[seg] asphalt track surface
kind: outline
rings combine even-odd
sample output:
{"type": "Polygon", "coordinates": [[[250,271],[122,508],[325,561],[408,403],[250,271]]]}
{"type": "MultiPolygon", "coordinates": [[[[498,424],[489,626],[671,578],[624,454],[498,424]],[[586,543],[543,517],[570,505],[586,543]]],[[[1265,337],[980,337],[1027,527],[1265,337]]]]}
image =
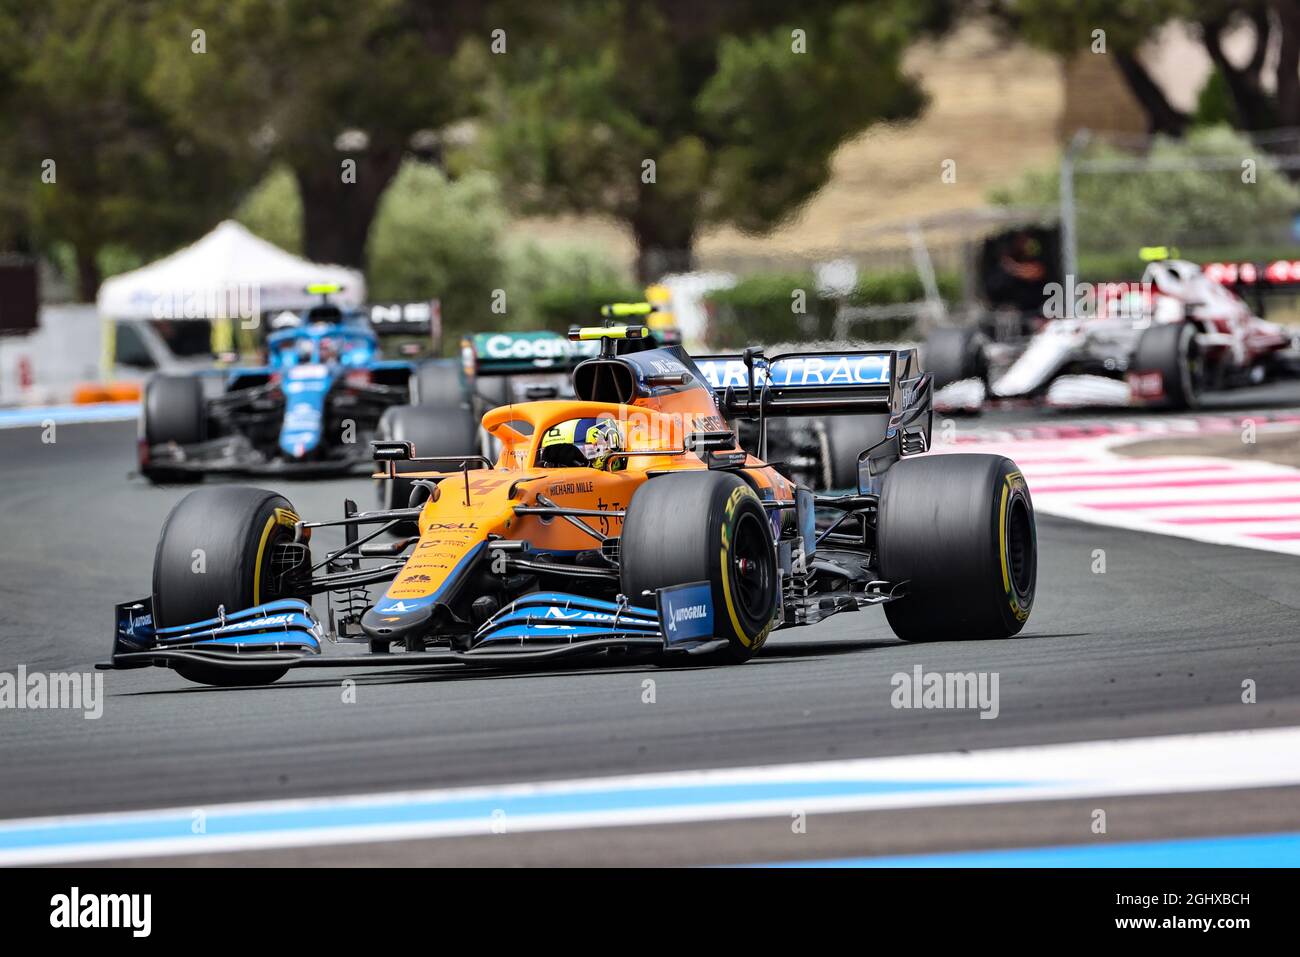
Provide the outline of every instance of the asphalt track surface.
{"type": "MultiPolygon", "coordinates": [[[[1248,728],[1300,726],[1300,559],[1093,526],[1039,516],[1040,561],[1037,606],[1023,636],[1007,641],[914,646],[895,640],[879,610],[841,615],[816,628],[777,633],[759,658],[735,668],[601,667],[483,676],[449,670],[293,672],[274,686],[252,689],[207,689],[160,669],[106,674],[104,716],[91,722],[75,711],[0,711],[0,818],[270,799],[905,754],[1248,728]],[[1001,674],[1001,710],[997,720],[980,720],[976,711],[900,711],[890,707],[891,676],[920,664],[927,671],[995,671],[1001,674]],[[1241,682],[1259,682],[1259,703],[1241,704],[1241,682]],[[356,704],[341,703],[340,681],[356,680],[356,704]],[[1106,573],[1093,574],[1094,549],[1106,549],[1106,573]],[[645,678],[656,680],[655,703],[642,703],[645,678]]],[[[52,445],[35,428],[0,431],[0,670],[85,671],[108,654],[114,602],[147,595],[156,534],[168,510],[188,488],[156,489],[133,477],[133,423],[60,426],[52,445]]],[[[476,838],[225,855],[209,863],[701,863],[936,850],[1066,840],[1077,819],[1059,804],[841,814],[816,840],[793,845],[753,822],[476,838]]],[[[1127,798],[1132,811],[1116,839],[1300,828],[1296,788],[1127,798]]],[[[309,518],[335,517],[345,495],[372,504],[375,495],[367,480],[272,482],[309,518]]]]}

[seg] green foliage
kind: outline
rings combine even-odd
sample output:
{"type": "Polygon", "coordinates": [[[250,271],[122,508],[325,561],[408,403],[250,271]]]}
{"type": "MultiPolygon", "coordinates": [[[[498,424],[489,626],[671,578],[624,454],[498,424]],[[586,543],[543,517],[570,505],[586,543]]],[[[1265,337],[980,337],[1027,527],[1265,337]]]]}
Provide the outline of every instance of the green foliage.
{"type": "MultiPolygon", "coordinates": [[[[920,276],[913,270],[897,270],[899,271],[871,273],[863,276],[849,302],[853,305],[882,305],[913,302],[924,299],[926,294],[920,276]]],[[[937,273],[936,282],[940,297],[947,301],[953,301],[960,297],[960,278],[953,273],[937,273]]]]}
{"type": "MultiPolygon", "coordinates": [[[[1224,262],[1241,262],[1264,263],[1279,259],[1294,260],[1296,252],[1294,245],[1280,243],[1224,246],[1176,246],[1179,257],[1195,263],[1224,262]]],[[[1079,253],[1079,272],[1081,281],[1096,282],[1135,280],[1140,278],[1146,265],[1133,249],[1125,252],[1093,251],[1079,253]]]]}
{"type": "Polygon", "coordinates": [[[746,345],[828,338],[834,317],[835,303],[817,296],[815,279],[809,274],[763,274],[744,278],[733,287],[710,292],[706,300],[710,307],[708,339],[712,348],[727,349],[746,345]]]}
{"type": "Polygon", "coordinates": [[[281,248],[298,255],[302,254],[302,202],[299,190],[291,170],[284,166],[276,166],[244,199],[232,216],[251,231],[281,248]]]}
{"type": "Polygon", "coordinates": [[[1207,0],[1016,0],[992,4],[1023,40],[1063,56],[1090,49],[1096,41],[1095,31],[1104,31],[1105,53],[1135,51],[1158,28],[1172,19],[1192,16],[1207,0]]]}
{"type": "Polygon", "coordinates": [[[1228,84],[1221,70],[1216,68],[1210,74],[1198,95],[1197,104],[1193,120],[1196,125],[1202,127],[1225,126],[1232,125],[1236,114],[1228,84]]]}
{"type": "Polygon", "coordinates": [[[910,25],[900,11],[886,3],[838,8],[825,20],[813,21],[807,54],[791,53],[793,22],[750,37],[726,36],[719,42],[717,70],[707,81],[694,104],[704,141],[714,145],[713,156],[701,155],[711,193],[703,208],[706,222],[724,221],[757,233],[781,222],[829,180],[831,154],[849,137],[875,122],[905,119],[919,114],[925,99],[916,84],[901,72],[901,56],[911,38],[910,25]]]}
{"type": "Polygon", "coordinates": [[[465,20],[476,23],[480,15],[468,4],[445,4],[440,11],[399,0],[189,0],[184,4],[162,4],[155,16],[158,29],[173,40],[160,46],[158,67],[151,76],[150,93],[193,127],[194,135],[219,140],[235,139],[296,165],[314,161],[339,166],[334,158],[336,138],[346,130],[364,130],[374,145],[403,144],[414,130],[437,127],[462,115],[467,102],[447,64],[465,20]],[[193,53],[190,37],[196,25],[206,30],[206,53],[193,53]]]}
{"type": "Polygon", "coordinates": [[[868,125],[914,116],[923,103],[918,85],[901,71],[902,52],[919,33],[948,25],[951,0],[806,0],[802,3],[647,0],[419,3],[412,0],[189,0],[184,4],[122,0],[0,0],[0,243],[15,246],[34,235],[39,249],[82,269],[86,293],[93,293],[98,273],[153,258],[195,238],[231,213],[272,242],[320,260],[372,265],[375,295],[447,291],[449,323],[553,324],[614,293],[630,293],[627,280],[578,249],[551,257],[498,247],[504,224],[503,195],[517,209],[611,215],[631,228],[642,250],[688,256],[698,228],[714,222],[762,232],[790,215],[828,179],[833,150],[868,125]],[[381,205],[390,227],[373,222],[385,190],[416,140],[422,156],[446,159],[459,176],[448,185],[409,165],[381,205]],[[483,289],[506,288],[511,301],[506,319],[484,314],[483,289]],[[503,191],[467,170],[490,159],[502,171],[503,191]],[[494,27],[508,27],[509,56],[494,56],[487,47],[494,27]],[[477,139],[444,135],[481,112],[477,139]],[[40,161],[57,160],[58,184],[40,184],[40,161]],[[341,184],[340,160],[356,158],[356,183],[341,184]],[[462,232],[420,218],[449,214],[462,232]]]}
{"type": "MultiPolygon", "coordinates": [[[[408,161],[387,191],[371,229],[368,289],[374,300],[416,300],[435,297],[442,299],[446,342],[453,343],[467,330],[551,328],[560,332],[575,322],[592,320],[605,302],[641,297],[641,293],[604,250],[588,245],[504,240],[508,220],[496,181],[488,172],[473,172],[451,182],[431,164],[408,161]],[[492,312],[493,291],[504,290],[506,313],[492,312]]],[[[259,236],[295,253],[301,250],[301,201],[295,179],[285,167],[276,168],[245,198],[235,217],[259,236]]]]}
{"type": "Polygon", "coordinates": [[[544,328],[562,332],[574,325],[593,324],[599,320],[601,306],[613,302],[637,301],[643,298],[643,290],[628,280],[620,284],[556,284],[536,291],[532,298],[532,314],[534,318],[529,327],[544,328]]]}
{"type": "Polygon", "coordinates": [[[149,7],[125,0],[49,0],[40,4],[10,2],[0,5],[0,147],[1,184],[10,188],[7,204],[26,225],[43,252],[62,242],[73,248],[83,297],[94,296],[101,251],[115,246],[127,249],[126,258],[157,255],[195,238],[221,218],[237,193],[252,181],[253,165],[228,143],[200,140],[158,105],[146,93],[158,59],[150,28],[149,7]],[[52,161],[53,182],[41,181],[46,162],[52,161]]]}
{"type": "MultiPolygon", "coordinates": [[[[1182,142],[1158,137],[1149,153],[1151,161],[1175,163],[1185,160],[1215,160],[1227,162],[1227,170],[1191,170],[1108,173],[1079,172],[1075,180],[1080,251],[1117,251],[1132,256],[1141,245],[1166,244],[1184,248],[1275,242],[1287,230],[1291,214],[1300,204],[1300,190],[1270,163],[1267,155],[1231,129],[1218,127],[1196,130],[1182,142]],[[1242,161],[1254,160],[1256,182],[1243,182],[1242,161]]],[[[993,193],[993,201],[1013,205],[1053,205],[1059,201],[1059,178],[1057,171],[1029,173],[1016,186],[993,193]]],[[[1087,155],[1102,158],[1128,155],[1100,146],[1087,155]]]]}
{"type": "Polygon", "coordinates": [[[540,244],[534,240],[507,246],[506,257],[507,287],[512,293],[510,324],[512,328],[540,328],[563,331],[575,324],[590,323],[598,317],[600,306],[608,302],[638,300],[644,295],[624,272],[615,266],[603,250],[581,245],[540,244]]]}
{"type": "Polygon", "coordinates": [[[303,250],[309,258],[358,266],[364,264],[366,240],[381,196],[417,132],[437,130],[465,116],[471,102],[452,57],[468,36],[485,43],[482,26],[488,7],[473,2],[424,4],[399,0],[189,0],[184,4],[162,4],[156,13],[157,29],[174,39],[159,46],[159,62],[148,91],[200,140],[235,143],[264,161],[285,163],[293,171],[304,199],[303,250]],[[206,31],[207,53],[194,53],[188,37],[196,24],[206,31]],[[350,181],[342,176],[344,161],[352,163],[350,181]]]}
{"type": "MultiPolygon", "coordinates": [[[[372,227],[369,248],[368,290],[373,300],[415,300],[436,297],[441,299],[445,341],[452,342],[465,330],[494,328],[506,324],[505,317],[492,312],[493,289],[504,288],[504,267],[499,243],[507,221],[496,182],[486,173],[474,173],[450,183],[435,166],[408,161],[386,191],[372,227]]],[[[512,307],[507,289],[506,309],[512,307]]]]}
{"type": "MultiPolygon", "coordinates": [[[[709,335],[711,347],[732,348],[753,344],[833,339],[838,302],[818,295],[812,274],[791,274],[766,274],[747,277],[731,288],[714,291],[706,297],[711,310],[709,335]]],[[[844,302],[849,306],[879,306],[915,302],[925,298],[924,288],[919,276],[910,270],[866,274],[861,277],[854,291],[844,302]]],[[[902,318],[855,323],[854,337],[887,342],[902,337],[913,320],[902,318]]],[[[950,301],[958,297],[960,286],[959,277],[941,273],[936,279],[942,297],[950,301]]]]}
{"type": "Polygon", "coordinates": [[[931,5],[882,0],[870,4],[806,3],[797,12],[778,4],[611,2],[547,7],[563,28],[550,24],[556,42],[511,56],[486,97],[491,118],[488,150],[517,209],[603,213],[627,222],[637,239],[643,276],[656,271],[647,256],[662,251],[673,268],[685,267],[696,229],[707,223],[731,223],[747,230],[764,230],[781,221],[827,181],[831,153],[843,140],[875,122],[914,115],[923,101],[916,85],[899,71],[900,56],[916,29],[913,11],[931,5]],[[796,50],[795,28],[806,33],[807,52],[796,50]]]}

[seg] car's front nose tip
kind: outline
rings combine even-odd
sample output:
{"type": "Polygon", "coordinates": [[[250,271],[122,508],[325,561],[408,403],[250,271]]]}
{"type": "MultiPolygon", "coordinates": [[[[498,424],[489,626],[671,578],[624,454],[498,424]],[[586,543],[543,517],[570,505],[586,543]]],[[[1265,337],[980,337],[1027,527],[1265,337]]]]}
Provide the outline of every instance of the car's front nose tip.
{"type": "Polygon", "coordinates": [[[361,629],[368,637],[392,641],[401,640],[412,634],[425,628],[433,617],[434,606],[430,604],[409,610],[387,608],[384,601],[375,607],[370,609],[362,616],[361,629]]]}

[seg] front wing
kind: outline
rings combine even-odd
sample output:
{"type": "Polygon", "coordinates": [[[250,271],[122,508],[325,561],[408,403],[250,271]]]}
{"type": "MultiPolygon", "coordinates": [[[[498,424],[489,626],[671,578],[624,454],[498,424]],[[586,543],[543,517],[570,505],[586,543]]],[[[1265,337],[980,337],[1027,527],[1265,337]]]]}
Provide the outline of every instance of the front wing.
{"type": "Polygon", "coordinates": [[[267,457],[261,453],[244,437],[236,434],[192,445],[181,446],[171,443],[151,446],[148,450],[149,467],[176,472],[203,474],[232,473],[254,475],[339,475],[370,473],[373,469],[373,461],[359,442],[356,455],[350,458],[297,460],[267,457]]]}
{"type": "Polygon", "coordinates": [[[151,597],[117,605],[114,643],[110,661],[96,665],[102,669],[128,669],[188,662],[219,666],[226,669],[396,667],[451,663],[501,666],[599,654],[614,650],[656,653],[705,654],[725,647],[725,641],[712,638],[713,605],[710,590],[705,582],[660,589],[654,610],[558,592],[541,592],[525,595],[506,606],[477,629],[467,650],[355,654],[323,654],[326,630],[307,602],[289,598],[180,627],[154,629],[151,597]]]}

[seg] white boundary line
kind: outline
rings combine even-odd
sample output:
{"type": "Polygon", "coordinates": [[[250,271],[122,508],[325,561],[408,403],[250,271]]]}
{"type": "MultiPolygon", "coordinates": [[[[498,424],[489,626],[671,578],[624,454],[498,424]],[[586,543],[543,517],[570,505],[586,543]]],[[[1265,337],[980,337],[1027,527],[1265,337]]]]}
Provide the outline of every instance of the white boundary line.
{"type": "Polygon", "coordinates": [[[8,865],[313,846],[529,831],[577,829],[897,808],[1054,800],[1087,796],[1189,792],[1300,785],[1300,728],[1283,728],[773,766],[591,778],[554,782],[244,803],[135,812],[0,821],[0,864],[8,865]],[[209,827],[226,833],[190,834],[187,829],[196,810],[202,810],[209,827]],[[127,838],[124,833],[156,825],[177,830],[168,835],[127,838]],[[730,786],[746,787],[749,797],[717,800],[711,792],[730,786]],[[497,803],[522,809],[502,817],[481,809],[497,803]],[[446,805],[472,801],[478,809],[470,814],[446,805]],[[49,829],[49,841],[32,837],[31,829],[49,829]],[[837,784],[841,793],[816,795],[828,784],[837,784]],[[781,789],[780,796],[764,795],[766,789],[781,789]]]}
{"type": "Polygon", "coordinates": [[[49,420],[57,425],[86,424],[102,422],[127,421],[137,418],[139,414],[139,403],[132,401],[57,406],[35,407],[0,408],[0,429],[11,429],[41,427],[49,420]]]}

